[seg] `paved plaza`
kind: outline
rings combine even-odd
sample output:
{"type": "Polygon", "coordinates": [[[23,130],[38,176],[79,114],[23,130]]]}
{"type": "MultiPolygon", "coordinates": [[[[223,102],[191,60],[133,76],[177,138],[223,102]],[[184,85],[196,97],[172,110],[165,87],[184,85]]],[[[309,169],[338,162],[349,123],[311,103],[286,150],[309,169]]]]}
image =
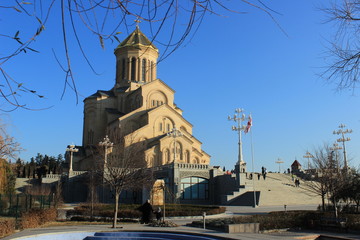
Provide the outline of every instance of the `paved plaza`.
{"type": "MultiPolygon", "coordinates": [[[[55,234],[74,232],[72,233],[85,232],[119,231],[159,231],[178,232],[200,234],[207,234],[214,236],[231,239],[240,239],[244,240],[259,239],[315,239],[320,235],[327,235],[339,238],[336,239],[360,239],[360,234],[350,233],[321,232],[315,231],[287,231],[285,230],[268,232],[255,234],[256,233],[239,233],[229,234],[206,229],[190,227],[186,226],[187,223],[190,223],[195,220],[200,220],[203,218],[199,216],[200,217],[180,217],[168,218],[166,219],[174,222],[180,226],[174,228],[152,227],[142,224],[118,224],[119,228],[115,230],[112,228],[110,223],[105,225],[88,225],[66,226],[60,226],[46,227],[34,229],[27,229],[4,238],[3,240],[18,239],[16,238],[26,239],[26,237],[39,235],[35,238],[41,240],[39,234],[47,234],[49,238],[47,239],[57,240],[55,234]]],[[[283,206],[271,206],[252,208],[254,207],[248,207],[228,206],[226,213],[213,216],[208,216],[208,218],[217,218],[256,214],[265,214],[271,211],[283,210],[283,206]]],[[[287,206],[288,210],[312,210],[316,209],[317,205],[296,205],[292,206],[287,206]]]]}

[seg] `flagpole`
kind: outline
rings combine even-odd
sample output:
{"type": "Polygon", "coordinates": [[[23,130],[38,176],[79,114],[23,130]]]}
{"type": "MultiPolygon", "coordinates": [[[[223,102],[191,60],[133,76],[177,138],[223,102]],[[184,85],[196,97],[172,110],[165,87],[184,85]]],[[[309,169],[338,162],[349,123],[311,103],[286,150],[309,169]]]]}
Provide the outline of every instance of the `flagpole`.
{"type": "Polygon", "coordinates": [[[254,154],[253,143],[252,130],[250,130],[251,140],[251,147],[252,163],[252,174],[253,178],[252,176],[253,187],[254,201],[254,206],[252,207],[256,208],[257,204],[256,203],[256,196],[255,183],[254,178],[255,180],[254,167],[254,154]]]}

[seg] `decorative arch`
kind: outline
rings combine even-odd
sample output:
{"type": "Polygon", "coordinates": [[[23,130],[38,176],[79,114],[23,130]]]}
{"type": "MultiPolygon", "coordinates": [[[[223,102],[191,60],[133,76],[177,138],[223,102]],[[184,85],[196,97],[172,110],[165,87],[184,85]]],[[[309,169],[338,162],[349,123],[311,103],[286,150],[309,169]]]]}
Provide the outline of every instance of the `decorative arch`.
{"type": "Polygon", "coordinates": [[[154,124],[154,136],[155,136],[167,133],[168,132],[173,128],[174,124],[174,123],[173,119],[167,116],[159,116],[159,117],[155,119],[154,124]]]}
{"type": "Polygon", "coordinates": [[[151,92],[150,92],[147,97],[147,108],[152,108],[160,106],[168,103],[168,99],[165,93],[161,91],[156,90],[151,92]]]}

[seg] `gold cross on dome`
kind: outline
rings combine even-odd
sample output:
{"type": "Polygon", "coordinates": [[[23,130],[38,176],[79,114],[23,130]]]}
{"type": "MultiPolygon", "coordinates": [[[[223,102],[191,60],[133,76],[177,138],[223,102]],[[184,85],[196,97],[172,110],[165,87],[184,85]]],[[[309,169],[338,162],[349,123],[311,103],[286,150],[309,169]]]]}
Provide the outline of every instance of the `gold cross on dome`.
{"type": "Polygon", "coordinates": [[[136,28],[139,28],[139,23],[142,21],[138,19],[140,18],[138,18],[135,20],[134,21],[136,24],[136,28]]]}

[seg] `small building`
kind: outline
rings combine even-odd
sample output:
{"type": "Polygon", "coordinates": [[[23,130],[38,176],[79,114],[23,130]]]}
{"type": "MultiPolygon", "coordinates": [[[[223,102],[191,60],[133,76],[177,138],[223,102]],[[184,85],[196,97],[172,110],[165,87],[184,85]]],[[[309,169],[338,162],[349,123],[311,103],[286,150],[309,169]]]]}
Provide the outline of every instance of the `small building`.
{"type": "Polygon", "coordinates": [[[301,172],[302,171],[302,167],[300,163],[296,160],[292,163],[291,168],[292,173],[297,174],[301,172]]]}

